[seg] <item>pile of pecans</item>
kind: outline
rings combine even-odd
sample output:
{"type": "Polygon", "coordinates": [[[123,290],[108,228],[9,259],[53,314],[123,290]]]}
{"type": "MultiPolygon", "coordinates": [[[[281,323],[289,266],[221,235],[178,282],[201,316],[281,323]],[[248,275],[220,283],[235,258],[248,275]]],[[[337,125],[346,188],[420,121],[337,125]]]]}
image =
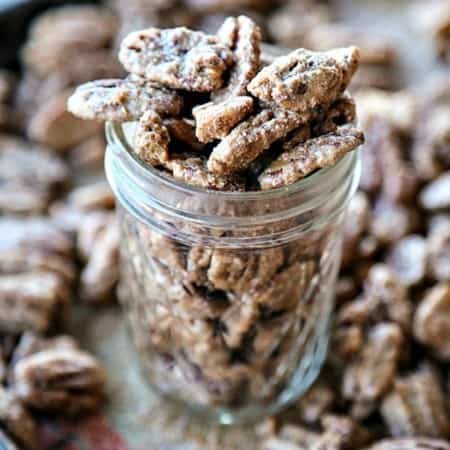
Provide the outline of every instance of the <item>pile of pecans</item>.
{"type": "MultiPolygon", "coordinates": [[[[113,197],[99,172],[104,150],[103,128],[95,121],[81,120],[66,112],[66,101],[76,85],[100,78],[117,78],[126,75],[112,51],[128,32],[152,26],[162,28],[186,25],[213,34],[228,15],[247,14],[260,26],[264,40],[293,48],[303,47],[323,51],[332,46],[358,45],[361,49],[359,69],[352,82],[367,142],[363,152],[363,179],[347,222],[344,261],[338,288],[338,310],[329,362],[317,384],[289,412],[260,425],[261,449],[296,449],[449,450],[448,432],[450,301],[450,186],[449,137],[450,79],[430,80],[429,86],[398,91],[397,51],[392,42],[365,30],[354,30],[338,21],[333,2],[250,0],[111,0],[105,7],[73,6],[50,10],[35,20],[22,53],[23,75],[19,82],[14,74],[0,70],[0,229],[4,230],[0,244],[0,372],[3,388],[0,392],[0,442],[7,448],[39,449],[33,416],[35,412],[82,413],[100,405],[105,378],[101,367],[69,337],[59,334],[71,300],[81,298],[91,302],[111,301],[117,279],[117,252],[113,197]]],[[[437,57],[449,57],[448,1],[440,0],[419,13],[425,31],[433,40],[437,57]]],[[[166,117],[162,123],[193,150],[205,146],[192,134],[192,124],[166,117]]]]}
{"type": "Polygon", "coordinates": [[[352,99],[344,93],[359,64],[359,51],[355,46],[320,52],[298,49],[265,65],[261,60],[261,30],[248,16],[228,17],[214,36],[182,27],[167,29],[151,28],[133,32],[123,39],[118,58],[130,74],[126,79],[100,80],[81,85],[68,100],[68,110],[81,118],[123,122],[138,121],[137,128],[131,144],[134,152],[145,163],[167,172],[176,179],[200,187],[217,190],[266,190],[294,183],[318,169],[332,165],[364,142],[363,133],[351,124],[355,119],[355,107],[352,99]]]}

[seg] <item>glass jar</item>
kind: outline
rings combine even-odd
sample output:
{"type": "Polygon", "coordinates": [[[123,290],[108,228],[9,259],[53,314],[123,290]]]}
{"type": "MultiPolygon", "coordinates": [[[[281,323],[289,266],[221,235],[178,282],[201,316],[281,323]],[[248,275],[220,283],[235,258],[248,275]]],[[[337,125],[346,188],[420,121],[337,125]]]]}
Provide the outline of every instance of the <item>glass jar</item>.
{"type": "Polygon", "coordinates": [[[121,234],[121,278],[119,294],[146,377],[156,391],[211,419],[227,424],[257,419],[276,412],[299,397],[316,378],[326,355],[335,284],[340,261],[343,216],[349,200],[355,191],[359,180],[359,161],[357,152],[351,152],[333,167],[320,170],[296,184],[273,190],[257,192],[227,192],[209,191],[183,184],[140,162],[133,154],[126,139],[126,130],[119,124],[107,124],[106,174],[117,199],[121,234]]]}

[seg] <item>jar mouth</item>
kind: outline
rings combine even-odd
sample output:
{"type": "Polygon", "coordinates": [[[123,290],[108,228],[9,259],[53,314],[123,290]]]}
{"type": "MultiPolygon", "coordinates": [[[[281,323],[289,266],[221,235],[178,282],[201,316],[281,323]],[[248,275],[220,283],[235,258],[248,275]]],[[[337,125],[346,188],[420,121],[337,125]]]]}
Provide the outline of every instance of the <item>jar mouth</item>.
{"type": "Polygon", "coordinates": [[[197,186],[193,186],[175,179],[169,175],[147,164],[135,155],[131,145],[127,139],[122,123],[108,122],[104,125],[108,142],[119,143],[123,151],[121,154],[122,162],[126,164],[132,171],[150,183],[155,183],[164,184],[172,190],[177,190],[180,194],[189,195],[199,195],[216,199],[222,198],[227,201],[250,201],[275,200],[296,194],[300,194],[309,190],[316,186],[324,186],[329,184],[331,179],[335,179],[336,175],[344,171],[355,162],[357,149],[350,152],[338,161],[335,165],[320,169],[312,173],[306,177],[294,183],[277,188],[257,191],[222,191],[202,188],[197,186]]]}

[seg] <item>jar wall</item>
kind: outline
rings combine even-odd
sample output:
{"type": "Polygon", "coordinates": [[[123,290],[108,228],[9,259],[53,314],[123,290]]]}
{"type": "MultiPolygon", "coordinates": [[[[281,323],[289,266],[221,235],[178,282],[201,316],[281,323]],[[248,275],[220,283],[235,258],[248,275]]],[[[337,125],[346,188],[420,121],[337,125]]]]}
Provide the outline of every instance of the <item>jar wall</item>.
{"type": "MultiPolygon", "coordinates": [[[[118,207],[121,226],[121,270],[120,298],[127,314],[135,343],[148,380],[157,390],[198,410],[232,421],[242,420],[274,412],[306,390],[317,374],[325,354],[336,278],[340,257],[342,211],[327,222],[318,221],[289,240],[277,245],[222,247],[216,234],[213,243],[189,244],[177,238],[176,229],[170,236],[141,221],[122,207],[118,207]]],[[[234,233],[222,230],[225,236],[234,233]]]]}

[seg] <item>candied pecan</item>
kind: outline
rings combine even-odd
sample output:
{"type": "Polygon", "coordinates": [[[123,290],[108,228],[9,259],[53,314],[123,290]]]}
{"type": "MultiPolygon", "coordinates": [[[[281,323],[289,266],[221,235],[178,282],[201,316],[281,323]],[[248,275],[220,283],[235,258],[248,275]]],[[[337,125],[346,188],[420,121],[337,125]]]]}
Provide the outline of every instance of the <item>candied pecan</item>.
{"type": "Polygon", "coordinates": [[[158,114],[165,115],[177,115],[181,110],[183,102],[179,95],[155,83],[144,81],[140,83],[127,79],[108,79],[89,82],[78,87],[68,100],[67,104],[68,110],[77,116],[86,119],[93,119],[105,121],[114,121],[121,122],[138,120],[146,111],[151,110],[158,114]]]}
{"type": "Polygon", "coordinates": [[[119,276],[118,272],[119,248],[119,230],[116,222],[112,222],[98,236],[91,250],[91,254],[88,261],[81,274],[81,289],[83,298],[91,302],[100,302],[105,300],[112,295],[119,276]]]}
{"type": "Polygon", "coordinates": [[[406,287],[392,270],[386,265],[380,263],[372,266],[369,271],[365,282],[363,296],[352,302],[343,305],[338,314],[338,323],[364,324],[371,320],[390,320],[395,322],[402,326],[405,330],[409,330],[412,312],[412,306],[408,297],[408,292],[406,287]]]}
{"type": "Polygon", "coordinates": [[[427,269],[427,242],[422,236],[413,234],[405,236],[391,247],[386,259],[387,264],[396,274],[403,284],[407,286],[413,286],[423,281],[426,275],[427,269]]]}
{"type": "Polygon", "coordinates": [[[225,174],[240,171],[246,169],[252,162],[275,142],[285,136],[299,125],[300,118],[297,114],[286,111],[277,111],[263,110],[263,111],[243,122],[233,129],[230,134],[221,141],[213,150],[208,161],[208,169],[213,172],[225,174]]]}
{"type": "Polygon", "coordinates": [[[104,8],[86,5],[82,6],[78,5],[52,9],[38,17],[31,26],[27,43],[23,49],[21,55],[24,62],[31,70],[44,77],[58,70],[66,64],[68,60],[80,53],[106,47],[112,42],[116,29],[116,19],[110,11],[104,8]]]}
{"type": "Polygon", "coordinates": [[[219,42],[217,37],[194,31],[183,27],[179,28],[162,30],[154,28],[134,32],[129,34],[122,43],[119,55],[119,59],[127,70],[132,73],[143,76],[150,81],[155,81],[172,88],[191,91],[208,92],[220,88],[223,83],[222,76],[227,67],[233,62],[233,56],[230,50],[219,42]]]}
{"type": "Polygon", "coordinates": [[[412,437],[410,438],[402,438],[386,439],[378,442],[367,449],[369,450],[450,450],[450,443],[444,440],[435,439],[423,437],[412,437]]]}
{"type": "Polygon", "coordinates": [[[259,176],[259,182],[262,190],[276,188],[293,183],[303,178],[315,170],[335,164],[347,153],[355,149],[364,142],[364,135],[360,130],[350,125],[344,125],[339,127],[333,132],[309,140],[283,153],[259,176]]]}
{"type": "Polygon", "coordinates": [[[177,141],[182,145],[188,145],[188,150],[195,151],[201,151],[205,148],[204,144],[199,141],[195,133],[195,126],[192,120],[186,119],[173,118],[169,118],[164,120],[164,124],[168,129],[171,140],[173,139],[177,141]]]}
{"type": "Polygon", "coordinates": [[[60,278],[54,274],[46,272],[34,272],[24,274],[0,276],[0,328],[5,331],[15,333],[28,330],[41,331],[48,331],[61,316],[64,308],[70,298],[70,294],[60,278]]]}
{"type": "Polygon", "coordinates": [[[77,208],[87,211],[95,209],[113,209],[115,204],[115,200],[109,184],[104,179],[93,183],[81,186],[72,190],[68,196],[67,200],[77,208]]]}
{"type": "Polygon", "coordinates": [[[350,80],[357,68],[359,59],[359,53],[357,47],[349,47],[321,53],[300,49],[296,50],[288,55],[277,58],[274,63],[262,69],[248,85],[248,89],[250,93],[264,102],[277,105],[279,107],[308,115],[314,112],[326,110],[342,93],[348,85],[350,80]]]}
{"type": "Polygon", "coordinates": [[[28,450],[38,450],[37,433],[36,426],[34,420],[13,392],[10,391],[0,387],[0,423],[12,438],[28,450]]]}
{"type": "Polygon", "coordinates": [[[306,304],[309,299],[303,297],[305,293],[311,285],[311,281],[314,275],[315,269],[315,262],[311,261],[295,263],[271,277],[266,276],[274,272],[273,267],[265,267],[265,274],[250,283],[250,285],[255,285],[258,280],[261,287],[243,294],[243,302],[250,301],[255,302],[262,308],[274,312],[290,311],[299,306],[306,304]]]}
{"type": "Polygon", "coordinates": [[[5,198],[1,203],[0,210],[4,213],[19,211],[25,213],[32,212],[36,209],[40,211],[45,210],[53,196],[55,189],[65,184],[69,176],[69,172],[65,163],[56,156],[52,155],[47,149],[18,138],[6,135],[0,135],[0,183],[2,187],[0,191],[5,198]],[[14,198],[19,201],[22,199],[22,207],[14,203],[14,198]],[[8,200],[7,194],[12,195],[8,200]],[[28,197],[23,199],[21,195],[28,197]]]}
{"type": "Polygon", "coordinates": [[[405,377],[396,378],[392,391],[384,398],[380,409],[382,415],[390,430],[391,435],[395,437],[417,436],[438,437],[447,437],[450,430],[450,423],[445,402],[445,396],[438,377],[431,367],[423,367],[417,371],[405,377]]]}
{"type": "Polygon", "coordinates": [[[49,220],[37,218],[20,220],[9,217],[5,217],[0,220],[0,233],[8,237],[0,240],[0,274],[10,274],[39,271],[53,272],[68,282],[73,282],[77,275],[77,270],[73,256],[73,245],[68,235],[55,227],[49,220]]]}
{"type": "Polygon", "coordinates": [[[414,318],[413,327],[414,337],[423,344],[431,348],[437,357],[445,361],[450,360],[450,286],[447,282],[435,286],[427,292],[417,308],[414,318]]]}
{"type": "Polygon", "coordinates": [[[253,109],[253,98],[246,96],[241,96],[237,97],[231,97],[219,103],[208,103],[200,105],[194,108],[192,112],[196,122],[196,135],[200,142],[206,143],[218,139],[225,138],[233,127],[242,121],[253,109]]]}
{"type": "Polygon", "coordinates": [[[450,227],[446,226],[446,228],[443,227],[432,230],[427,239],[427,247],[429,271],[433,278],[439,281],[446,281],[450,280],[450,227]]]}
{"type": "Polygon", "coordinates": [[[260,67],[260,47],[262,38],[260,29],[253,20],[245,16],[240,16],[236,18],[232,17],[227,18],[217,33],[219,40],[233,50],[234,57],[235,61],[226,86],[218,91],[212,93],[211,98],[214,103],[220,103],[234,97],[245,96],[247,93],[247,86],[257,73],[260,67]]]}
{"type": "Polygon", "coordinates": [[[322,416],[330,410],[335,402],[336,396],[334,389],[326,384],[319,381],[312,386],[298,401],[296,407],[299,411],[299,414],[302,421],[308,424],[314,424],[318,422],[322,416]]]}
{"type": "Polygon", "coordinates": [[[279,248],[267,249],[262,249],[255,252],[248,252],[236,250],[222,250],[218,249],[213,251],[209,268],[207,274],[209,280],[216,289],[231,290],[244,293],[253,287],[260,286],[269,281],[282,265],[284,261],[283,251],[279,248]]]}
{"type": "Polygon", "coordinates": [[[245,183],[243,179],[237,175],[222,175],[210,172],[206,169],[206,160],[200,157],[192,156],[193,157],[181,158],[173,158],[169,164],[173,177],[188,184],[208,189],[226,191],[245,191],[245,183]]]}
{"type": "Polygon", "coordinates": [[[419,199],[421,204],[426,210],[450,209],[450,171],[448,171],[439,176],[438,178],[426,185],[424,189],[421,191],[419,199]]]}
{"type": "Polygon", "coordinates": [[[56,150],[63,151],[78,144],[87,138],[99,132],[101,128],[101,124],[94,121],[86,121],[76,117],[67,110],[67,101],[72,93],[72,89],[68,89],[53,96],[43,103],[39,105],[28,124],[27,131],[27,135],[33,140],[56,150]]]}
{"type": "Polygon", "coordinates": [[[166,267],[176,271],[184,275],[185,265],[184,256],[182,253],[182,248],[178,246],[175,242],[159,232],[142,227],[141,229],[143,242],[147,244],[149,250],[153,258],[157,260],[166,267]]]}
{"type": "Polygon", "coordinates": [[[96,360],[89,354],[80,350],[70,349],[55,349],[41,351],[18,361],[13,370],[14,390],[20,399],[29,406],[39,410],[52,411],[71,416],[98,408],[104,395],[105,375],[102,368],[96,360]]]}
{"type": "Polygon", "coordinates": [[[379,197],[376,201],[372,213],[372,220],[370,224],[370,233],[374,235],[381,244],[389,245],[396,242],[408,234],[415,231],[418,225],[419,218],[416,209],[396,203],[394,203],[383,197],[379,197]]]}
{"type": "Polygon", "coordinates": [[[3,213],[18,215],[37,215],[45,212],[51,200],[49,193],[41,187],[36,187],[28,186],[14,181],[3,184],[0,190],[0,211],[3,213]]]}
{"type": "Polygon", "coordinates": [[[5,216],[0,219],[0,236],[4,237],[0,241],[0,249],[3,251],[20,248],[30,252],[37,249],[41,249],[48,254],[52,253],[70,256],[73,252],[73,244],[69,236],[54,225],[48,218],[36,217],[25,219],[21,219],[5,216]]]}
{"type": "Polygon", "coordinates": [[[401,329],[398,325],[390,323],[381,323],[371,328],[367,336],[367,340],[360,353],[353,362],[346,367],[343,376],[343,380],[342,391],[345,398],[353,400],[355,404],[353,407],[355,413],[355,406],[373,403],[391,387],[397,368],[397,364],[401,353],[403,342],[403,338],[401,329]]]}
{"type": "Polygon", "coordinates": [[[153,166],[167,165],[169,160],[169,146],[170,138],[168,130],[164,125],[160,116],[152,110],[148,110],[140,119],[135,136],[135,143],[133,149],[139,158],[153,166]]]}
{"type": "Polygon", "coordinates": [[[78,254],[82,260],[87,261],[93,253],[93,250],[99,237],[105,230],[115,219],[114,213],[102,210],[94,210],[82,216],[76,230],[76,241],[78,254]]]}

